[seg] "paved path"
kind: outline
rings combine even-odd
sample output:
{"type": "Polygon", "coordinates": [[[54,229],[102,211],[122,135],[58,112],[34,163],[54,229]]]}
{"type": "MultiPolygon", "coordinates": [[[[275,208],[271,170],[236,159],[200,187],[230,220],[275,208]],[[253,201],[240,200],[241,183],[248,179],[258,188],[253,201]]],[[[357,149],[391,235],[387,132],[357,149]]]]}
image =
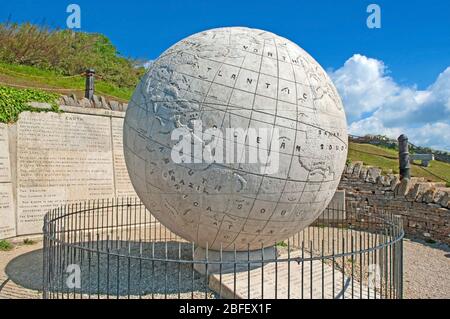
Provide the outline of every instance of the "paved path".
{"type": "MultiPolygon", "coordinates": [[[[245,271],[234,274],[234,272],[222,275],[216,274],[210,276],[210,288],[227,299],[345,299],[380,299],[379,293],[375,297],[375,291],[364,285],[360,285],[356,280],[352,280],[351,277],[345,276],[339,271],[319,260],[299,264],[295,261],[287,262],[273,262],[261,267],[254,269],[249,272],[245,271]],[[251,287],[250,292],[248,287],[251,287]]],[[[287,259],[287,256],[283,255],[279,259],[287,259]]],[[[296,255],[291,255],[291,258],[296,258],[296,255]]],[[[305,255],[304,258],[310,258],[305,255]]]]}

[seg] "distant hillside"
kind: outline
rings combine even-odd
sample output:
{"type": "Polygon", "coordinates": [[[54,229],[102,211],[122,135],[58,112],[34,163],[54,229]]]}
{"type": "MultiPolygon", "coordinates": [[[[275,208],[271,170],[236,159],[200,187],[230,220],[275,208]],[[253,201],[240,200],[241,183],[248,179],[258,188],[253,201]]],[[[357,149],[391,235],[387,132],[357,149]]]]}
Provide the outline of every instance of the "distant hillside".
{"type": "MultiPolygon", "coordinates": [[[[384,147],[367,144],[360,144],[352,142],[350,143],[348,159],[353,162],[358,161],[363,161],[365,165],[378,167],[382,168],[384,173],[391,172],[395,174],[399,173],[398,151],[384,147]]],[[[411,173],[413,177],[423,177],[430,181],[445,182],[450,186],[450,164],[439,161],[432,161],[429,167],[426,168],[421,166],[417,163],[413,164],[411,168],[411,173]]]]}
{"type": "MultiPolygon", "coordinates": [[[[370,144],[387,148],[394,150],[398,150],[398,141],[387,137],[382,135],[377,135],[355,136],[351,135],[349,140],[355,143],[359,143],[370,144]]],[[[426,147],[417,146],[409,142],[409,150],[411,154],[434,154],[436,159],[443,162],[450,163],[450,152],[445,151],[441,150],[437,150],[426,147]]]]}

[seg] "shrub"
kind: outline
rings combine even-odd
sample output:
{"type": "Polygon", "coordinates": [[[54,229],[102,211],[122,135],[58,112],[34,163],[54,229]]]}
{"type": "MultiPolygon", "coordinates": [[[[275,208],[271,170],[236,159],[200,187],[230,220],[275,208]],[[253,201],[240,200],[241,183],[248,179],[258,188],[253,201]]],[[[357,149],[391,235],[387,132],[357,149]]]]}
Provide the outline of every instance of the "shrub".
{"type": "Polygon", "coordinates": [[[27,238],[23,240],[23,244],[26,245],[34,245],[36,242],[33,240],[27,238]]]}
{"type": "Polygon", "coordinates": [[[8,123],[17,121],[19,114],[24,111],[41,111],[43,110],[31,108],[28,104],[30,102],[37,102],[48,103],[52,105],[52,111],[58,111],[58,106],[56,102],[58,97],[58,94],[48,93],[40,90],[30,89],[17,89],[8,87],[0,86],[0,122],[8,123]]]}
{"type": "Polygon", "coordinates": [[[280,242],[276,244],[277,247],[286,248],[288,247],[288,244],[287,243],[283,241],[284,242],[280,242]]]}
{"type": "Polygon", "coordinates": [[[93,33],[75,32],[71,30],[53,30],[49,28],[28,23],[23,24],[9,23],[0,23],[0,61],[7,63],[32,66],[47,70],[55,71],[65,76],[79,75],[89,68],[94,68],[101,79],[121,87],[134,87],[145,71],[140,62],[133,59],[122,57],[110,40],[104,35],[93,33]]]}
{"type": "Polygon", "coordinates": [[[5,240],[0,240],[0,251],[9,251],[13,249],[13,245],[9,242],[5,240]]]}

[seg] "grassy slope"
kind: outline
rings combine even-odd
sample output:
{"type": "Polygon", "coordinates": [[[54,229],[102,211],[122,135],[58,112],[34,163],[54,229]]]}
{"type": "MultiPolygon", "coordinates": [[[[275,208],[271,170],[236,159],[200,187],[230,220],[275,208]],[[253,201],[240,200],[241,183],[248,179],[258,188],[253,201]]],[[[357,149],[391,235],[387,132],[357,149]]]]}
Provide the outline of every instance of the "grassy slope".
{"type": "MultiPolygon", "coordinates": [[[[29,66],[5,64],[0,62],[0,85],[7,85],[15,87],[39,88],[44,90],[61,94],[67,94],[74,93],[81,98],[84,94],[85,78],[83,75],[68,77],[63,77],[54,72],[44,70],[29,66]]],[[[134,89],[120,88],[115,85],[105,82],[100,79],[96,79],[96,91],[97,95],[103,95],[126,103],[131,97],[133,90],[134,89]]]]}
{"type": "MultiPolygon", "coordinates": [[[[365,165],[373,166],[383,168],[383,172],[386,173],[391,169],[394,173],[398,173],[398,156],[397,151],[385,148],[367,144],[350,143],[349,156],[349,160],[354,161],[363,161],[365,165]]],[[[428,168],[423,168],[417,163],[413,164],[411,168],[412,177],[423,177],[431,181],[446,182],[450,182],[450,164],[433,160],[428,168]]]]}

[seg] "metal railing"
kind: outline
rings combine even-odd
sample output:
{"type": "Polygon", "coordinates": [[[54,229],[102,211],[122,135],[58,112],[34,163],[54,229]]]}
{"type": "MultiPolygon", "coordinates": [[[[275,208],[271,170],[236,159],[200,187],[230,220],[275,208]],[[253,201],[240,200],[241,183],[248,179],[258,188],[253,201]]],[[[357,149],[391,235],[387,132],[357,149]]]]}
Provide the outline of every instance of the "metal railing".
{"type": "Polygon", "coordinates": [[[267,299],[400,299],[403,295],[403,228],[401,218],[379,208],[362,207],[350,202],[343,207],[329,207],[315,223],[282,243],[276,243],[259,251],[213,251],[197,247],[174,234],[157,221],[137,198],[98,200],[68,205],[51,211],[44,218],[44,260],[43,297],[47,299],[121,298],[146,299],[207,299],[212,298],[267,299]]]}

